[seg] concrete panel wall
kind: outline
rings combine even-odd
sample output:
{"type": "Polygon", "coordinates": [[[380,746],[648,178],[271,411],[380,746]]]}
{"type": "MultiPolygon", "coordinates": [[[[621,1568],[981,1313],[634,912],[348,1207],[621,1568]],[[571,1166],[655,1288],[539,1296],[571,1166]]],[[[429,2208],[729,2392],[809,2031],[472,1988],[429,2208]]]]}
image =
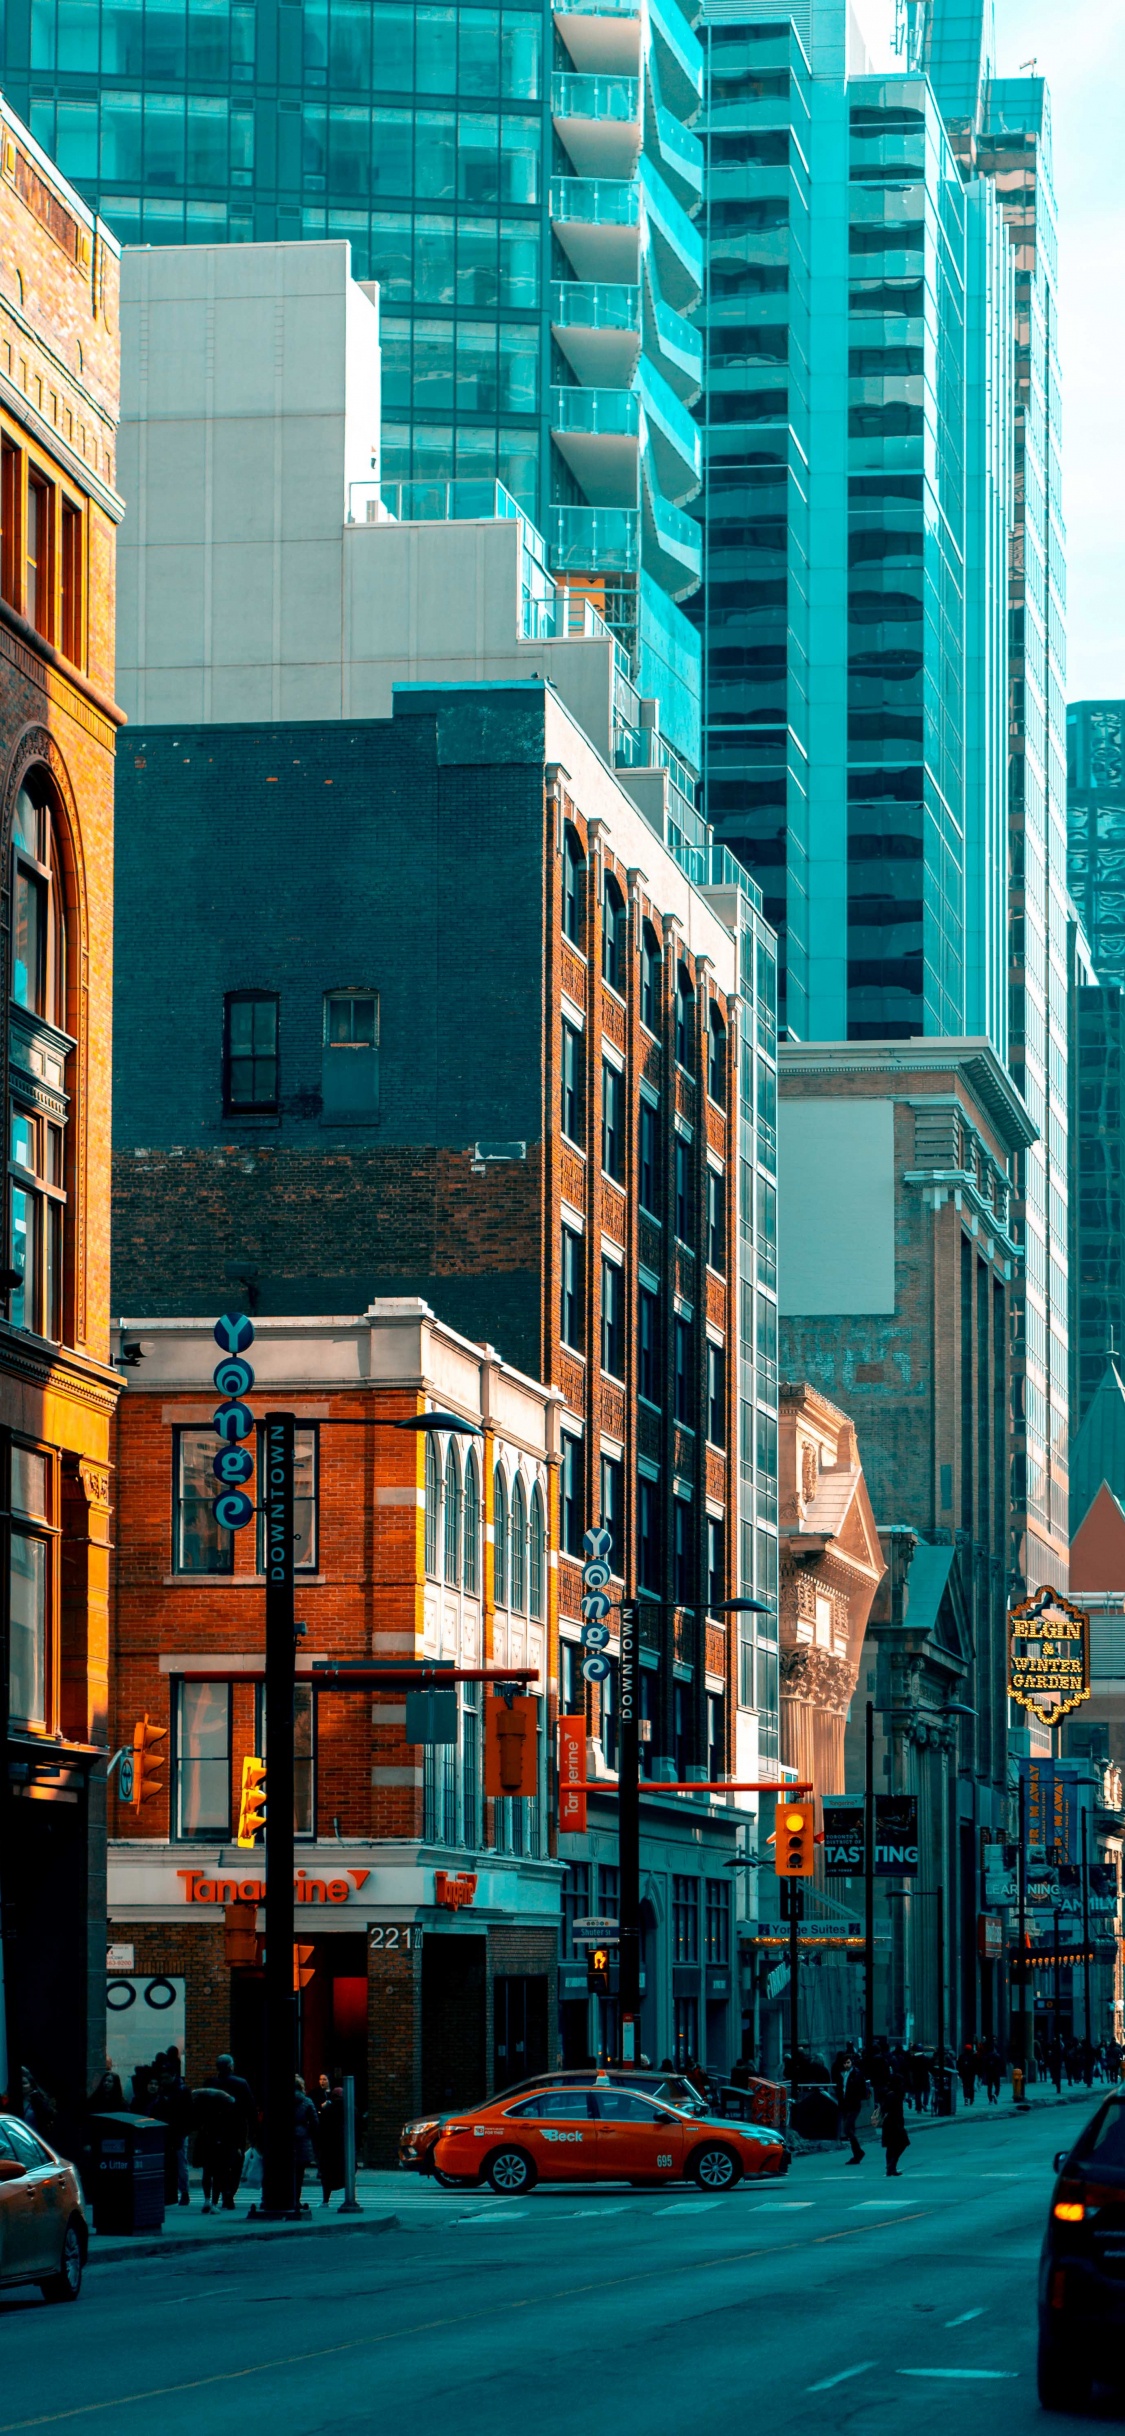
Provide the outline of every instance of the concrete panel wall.
{"type": "Polygon", "coordinates": [[[786,1315],[893,1313],[895,1307],[893,1102],[890,1098],[864,1101],[806,1100],[783,1103],[779,1111],[779,1198],[782,1214],[779,1267],[779,1308],[786,1315]]]}

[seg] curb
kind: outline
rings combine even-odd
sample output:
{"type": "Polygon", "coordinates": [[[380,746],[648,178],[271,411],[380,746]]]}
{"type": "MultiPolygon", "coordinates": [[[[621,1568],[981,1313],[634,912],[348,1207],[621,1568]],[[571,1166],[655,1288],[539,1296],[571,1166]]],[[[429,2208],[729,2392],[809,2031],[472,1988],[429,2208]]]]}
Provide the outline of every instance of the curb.
{"type": "Polygon", "coordinates": [[[241,2229],[210,2233],[184,2238],[104,2237],[93,2234],[86,2262],[87,2268],[141,2258],[182,2255],[206,2248],[224,2249],[233,2243],[281,2241],[312,2235],[323,2237],[331,2234],[380,2233],[399,2228],[400,2220],[394,2215],[347,2220],[345,2224],[311,2222],[280,2226],[260,2226],[245,2220],[241,2229]]]}

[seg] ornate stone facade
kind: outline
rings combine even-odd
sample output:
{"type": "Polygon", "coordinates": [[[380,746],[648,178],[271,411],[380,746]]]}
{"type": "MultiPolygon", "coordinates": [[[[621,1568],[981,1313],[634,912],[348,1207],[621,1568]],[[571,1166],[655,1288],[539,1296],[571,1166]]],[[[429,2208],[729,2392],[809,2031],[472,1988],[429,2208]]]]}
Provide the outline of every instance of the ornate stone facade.
{"type": "Polygon", "coordinates": [[[822,1794],[844,1791],[844,1727],[856,1684],[865,1628],[884,1564],[852,1424],[844,1412],[804,1381],[780,1388],[779,1466],[781,1757],[822,1794]]]}

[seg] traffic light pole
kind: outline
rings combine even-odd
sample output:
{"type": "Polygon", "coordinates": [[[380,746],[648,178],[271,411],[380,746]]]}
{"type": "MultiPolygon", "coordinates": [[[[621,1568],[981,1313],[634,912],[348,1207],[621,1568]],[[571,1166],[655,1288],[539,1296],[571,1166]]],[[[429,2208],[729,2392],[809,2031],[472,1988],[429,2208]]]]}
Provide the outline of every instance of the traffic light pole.
{"type": "Polygon", "coordinates": [[[619,1833],[619,1973],[620,2052],[623,2065],[636,2062],[639,2054],[640,1974],[640,1786],[639,1751],[639,1611],[637,1602],[625,1600],[619,1609],[619,1751],[618,1755],[619,1833]]]}
{"type": "Polygon", "coordinates": [[[265,1704],[267,1785],[266,1830],[266,1931],[265,1976],[266,2026],[264,2146],[261,2217],[292,2218],[296,2213],[294,2114],[296,2055],[296,2001],[294,1991],[294,1814],[293,1807],[295,1654],[294,1565],[294,1415],[271,1411],[263,1423],[264,1457],[263,1501],[266,1533],[265,1704]]]}
{"type": "Polygon", "coordinates": [[[799,2095],[799,1984],[798,1979],[799,1957],[799,1917],[802,1906],[801,1891],[796,1884],[790,1883],[786,1889],[789,1903],[789,1968],[790,1972],[789,1995],[790,2037],[790,2120],[799,2095]]]}
{"type": "Polygon", "coordinates": [[[874,1703],[869,1699],[866,1704],[865,1735],[864,1834],[864,1878],[865,1900],[864,1928],[864,2068],[870,2073],[874,2050],[874,1882],[875,1846],[874,1747],[874,1703]]]}
{"type": "Polygon", "coordinates": [[[1085,2044],[1084,2077],[1089,2087],[1092,2077],[1093,2040],[1092,2023],[1090,1919],[1089,1910],[1088,1814],[1084,1806],[1080,1814],[1084,2019],[1084,2038],[1085,2044]]]}

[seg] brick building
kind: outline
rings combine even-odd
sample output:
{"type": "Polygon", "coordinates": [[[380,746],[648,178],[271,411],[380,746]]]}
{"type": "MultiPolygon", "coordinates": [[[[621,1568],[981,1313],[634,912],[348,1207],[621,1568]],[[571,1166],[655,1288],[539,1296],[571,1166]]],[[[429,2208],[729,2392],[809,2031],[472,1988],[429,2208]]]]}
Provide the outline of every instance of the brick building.
{"type": "MultiPolygon", "coordinates": [[[[559,1399],[442,1325],[420,1301],[379,1299],[361,1316],[259,1321],[254,1350],[256,1418],[285,1405],[297,1420],[298,1681],[296,1719],[297,1937],[312,1946],[312,1979],[300,1998],[304,2074],[354,2072],[371,2154],[387,2156],[402,2118],[418,2108],[471,2097],[552,2059],[561,1872],[550,1851],[547,1759],[557,1677],[555,1526],[559,1399]],[[444,1659],[467,1669],[506,1664],[532,1670],[540,1712],[538,1797],[487,1801],[483,1791],[484,1686],[459,1686],[452,1743],[407,1743],[405,1694],[312,1689],[316,1659],[444,1659]],[[479,1426],[481,1439],[395,1433],[393,1421],[431,1406],[479,1426]]],[[[122,2075],[174,2037],[184,2045],[188,2080],[199,2080],[228,2045],[253,2083],[261,2085],[263,1974],[224,1963],[223,1904],[263,1884],[263,1856],[235,1846],[242,1760],[263,1750],[264,1583],[256,1529],[224,1533],[213,1524],[213,1336],[207,1321],[130,1320],[135,1355],[118,1420],[113,1696],[118,1743],[146,1713],[169,1729],[165,1794],[137,1814],[113,1798],[109,1868],[111,1956],[107,2048],[122,2075]]]]}
{"type": "MultiPolygon", "coordinates": [[[[1021,1256],[1010,1215],[1014,1164],[1030,1138],[1030,1119],[1007,1074],[984,1040],[787,1044],[782,1048],[781,1179],[787,1213],[780,1272],[782,1364],[845,1407],[855,1427],[887,1569],[872,1606],[857,1688],[876,1702],[876,1788],[918,1796],[920,1871],[887,1905],[892,1937],[876,2029],[933,2042],[937,2027],[937,1886],[947,1889],[943,1954],[947,2035],[953,2041],[1003,2027],[1003,1966],[979,1958],[980,1838],[1008,1831],[1009,1751],[1019,1745],[1008,1725],[1006,1536],[1013,1495],[1011,1311],[1021,1256]]],[[[856,1701],[846,1741],[847,1792],[863,1787],[863,1701],[856,1701]]]]}
{"type": "Polygon", "coordinates": [[[7,1150],[0,1278],[0,1505],[5,1541],[0,1569],[0,2093],[26,2067],[65,2108],[79,2104],[103,2063],[105,1874],[104,1780],[93,1773],[107,1741],[109,1438],[119,1379],[109,1360],[109,1205],[114,705],[114,572],[119,361],[117,245],[0,101],[0,836],[3,954],[0,1042],[7,1150]]]}

